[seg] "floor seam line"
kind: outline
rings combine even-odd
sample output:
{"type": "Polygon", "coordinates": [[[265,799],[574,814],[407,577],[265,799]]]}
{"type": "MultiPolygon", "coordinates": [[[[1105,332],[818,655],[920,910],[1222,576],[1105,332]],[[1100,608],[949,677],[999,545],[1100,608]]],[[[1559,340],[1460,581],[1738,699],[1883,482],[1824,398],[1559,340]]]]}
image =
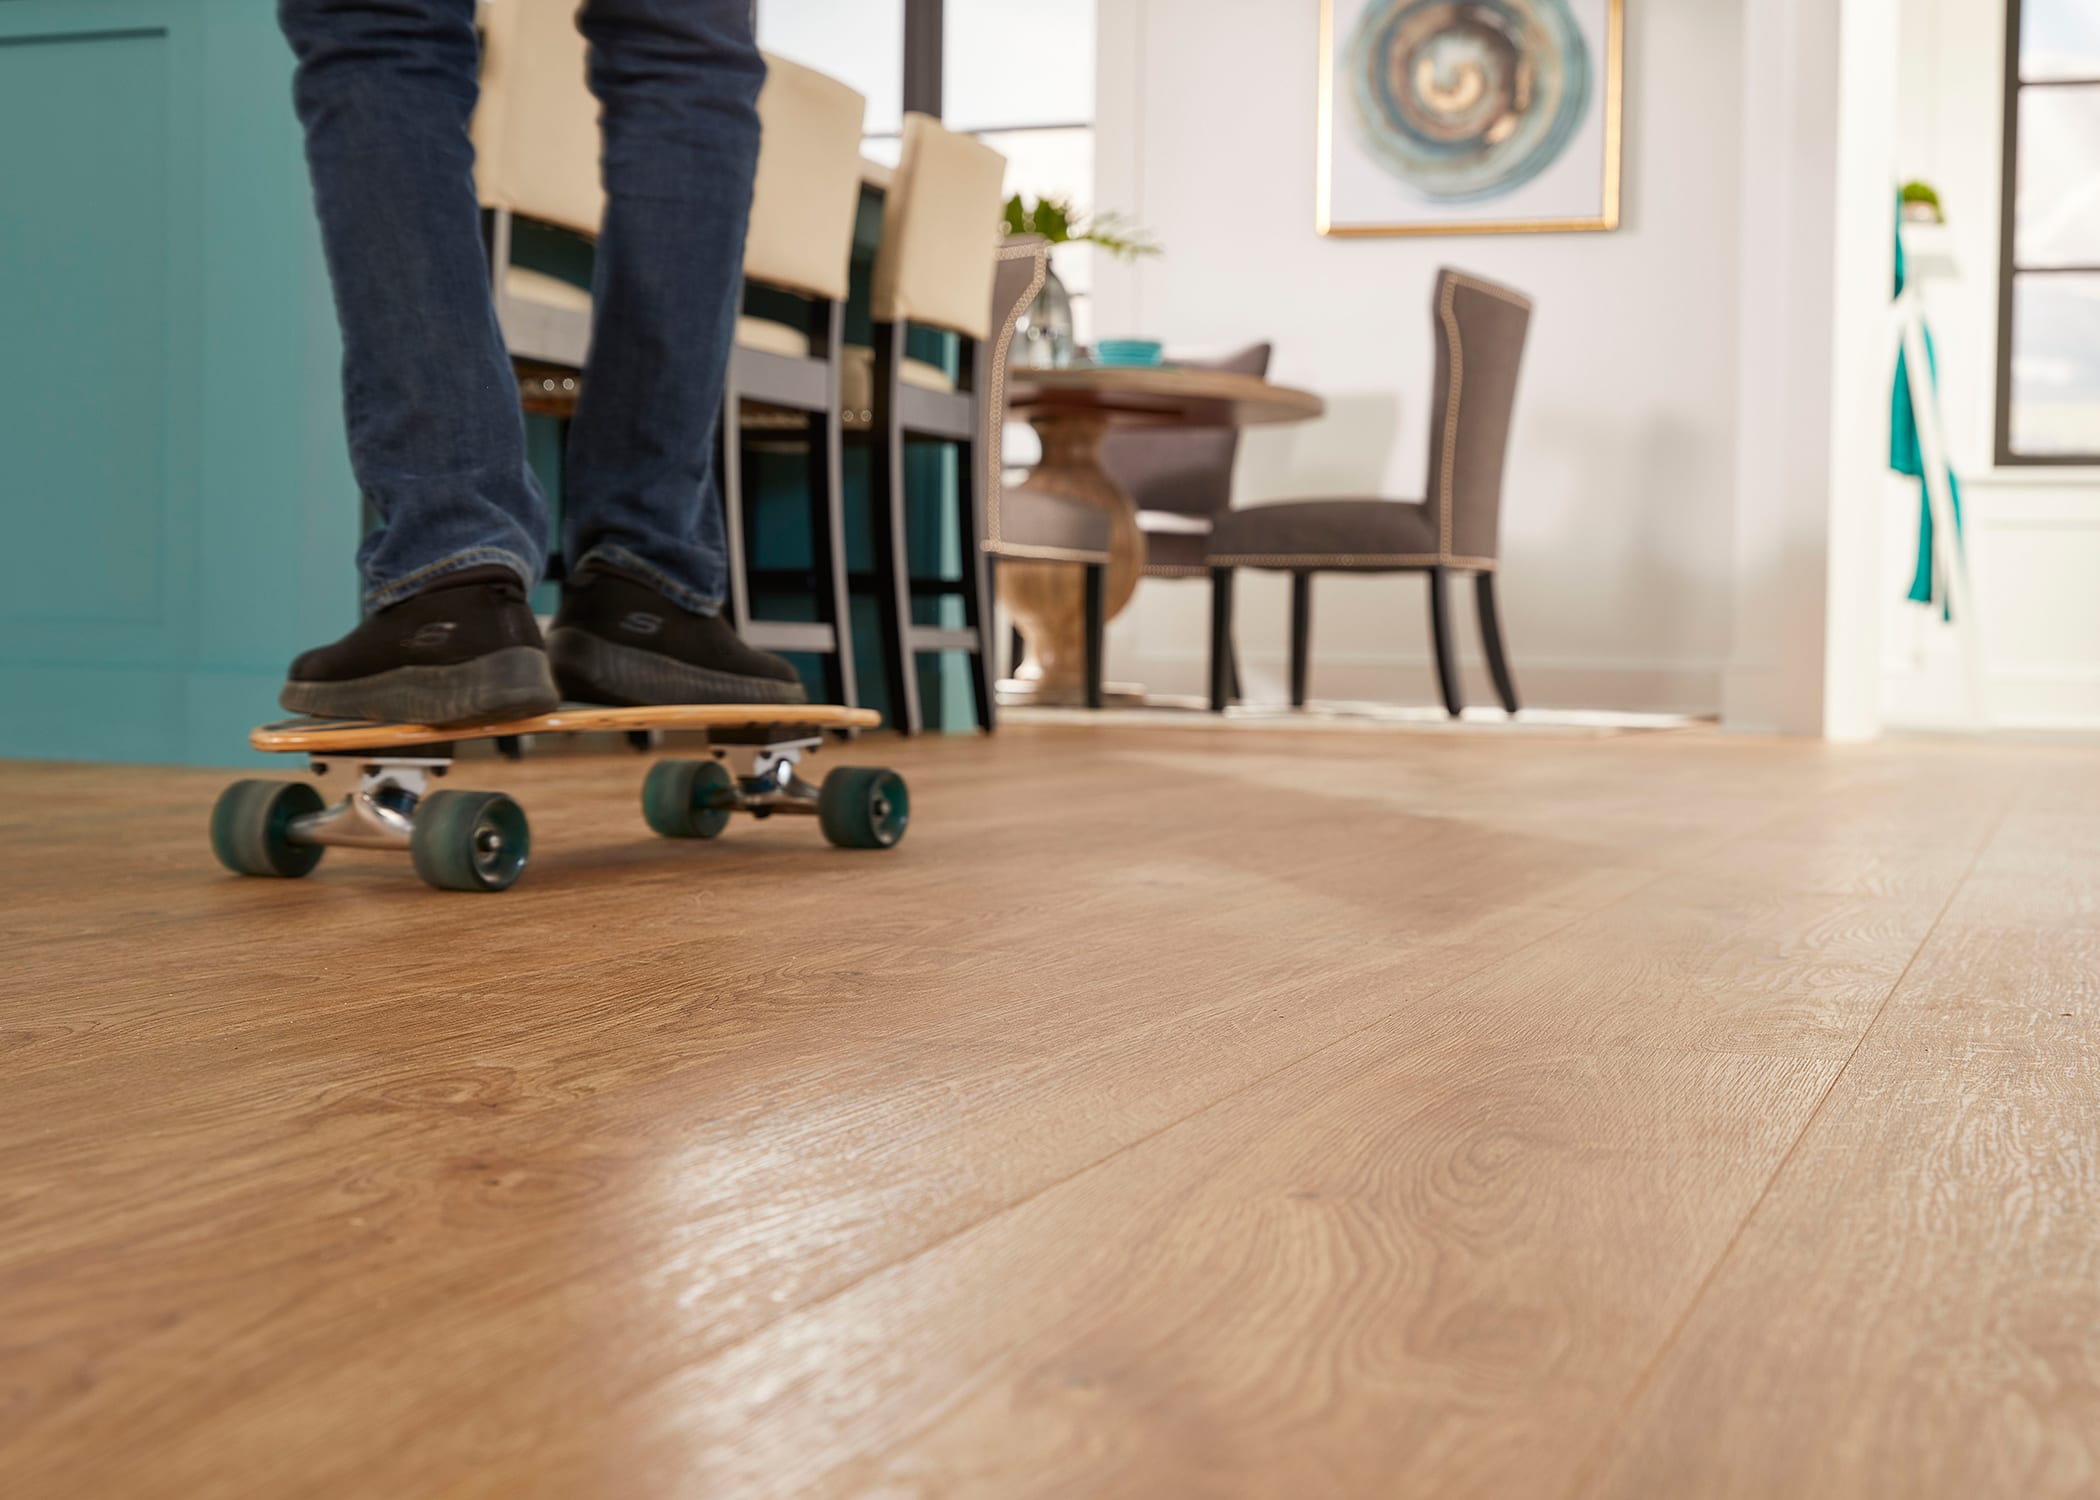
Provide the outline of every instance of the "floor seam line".
{"type": "MultiPolygon", "coordinates": [[[[965,1224],[913,1251],[872,1268],[821,1297],[787,1312],[706,1356],[707,1361],[792,1316],[825,1304],[877,1275],[915,1260],[1006,1214],[1016,1210],[1266,1083],[1390,1020],[1398,1012],[1389,1012],[1265,1073],[1187,1113],[1042,1186],[965,1224]]],[[[1453,989],[1559,935],[1576,924],[1633,899],[1679,871],[1688,860],[1675,860],[1654,871],[1648,878],[1592,908],[1570,913],[1567,920],[1417,997],[1417,1004],[1453,989]]],[[[909,1442],[938,1419],[939,1414],[882,1446],[886,1454],[909,1442]]],[[[1687,858],[1694,859],[1716,845],[1727,843],[1731,837],[1723,834],[1687,858]]]]}
{"type": "MultiPolygon", "coordinates": [[[[1143,1134],[1033,1190],[999,1206],[912,1251],[874,1266],[829,1292],[741,1335],[705,1356],[708,1361],[793,1315],[821,1306],[874,1277],[924,1255],[1091,1172],[1267,1082],[1392,1019],[1397,1012],[1388,1012],[1348,1031],[1143,1134]]],[[[1593,907],[1569,913],[1568,919],[1416,997],[1412,1004],[1420,1004],[1457,987],[1547,941],[1580,922],[1628,902],[1678,871],[1684,861],[1672,861],[1632,887],[1593,907]]],[[[1730,841],[1725,834],[1710,842],[1717,844],[1730,841]]]]}
{"type": "Polygon", "coordinates": [[[2001,803],[1960,874],[1852,1048],[1846,1054],[1796,1134],[1705,1273],[1677,1320],[1671,1326],[1615,1411],[1604,1432],[1572,1476],[1564,1497],[1573,1500],[1667,1357],[1757,1215],[1815,1125],[1838,1086],[1937,931],[2009,812],[2012,799],[2009,794],[2001,803]]]}
{"type": "MultiPolygon", "coordinates": [[[[708,1364],[789,1318],[820,1307],[880,1275],[919,1258],[1094,1171],[1262,1085],[1393,1019],[1399,1013],[1393,1010],[1352,1029],[1125,1143],[1110,1151],[911,1250],[869,1268],[817,1298],[804,1302],[708,1351],[696,1364],[708,1364]]],[[[1649,879],[1590,910],[1571,913],[1566,921],[1414,998],[1413,1005],[1427,1001],[1544,942],[1589,917],[1630,899],[1673,873],[1674,867],[1659,870],[1649,879]]]]}

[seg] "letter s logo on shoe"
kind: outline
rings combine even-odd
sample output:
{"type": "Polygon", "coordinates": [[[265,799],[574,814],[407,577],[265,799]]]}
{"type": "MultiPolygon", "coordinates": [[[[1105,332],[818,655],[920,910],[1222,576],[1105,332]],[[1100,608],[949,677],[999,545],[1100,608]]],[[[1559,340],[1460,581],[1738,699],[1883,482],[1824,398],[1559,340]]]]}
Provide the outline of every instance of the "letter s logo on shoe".
{"type": "Polygon", "coordinates": [[[417,649],[434,650],[444,648],[458,624],[453,621],[428,622],[410,635],[406,644],[417,649]]]}
{"type": "Polygon", "coordinates": [[[621,621],[622,628],[629,633],[644,636],[653,636],[660,632],[664,622],[662,616],[642,611],[634,611],[626,614],[621,621]]]}

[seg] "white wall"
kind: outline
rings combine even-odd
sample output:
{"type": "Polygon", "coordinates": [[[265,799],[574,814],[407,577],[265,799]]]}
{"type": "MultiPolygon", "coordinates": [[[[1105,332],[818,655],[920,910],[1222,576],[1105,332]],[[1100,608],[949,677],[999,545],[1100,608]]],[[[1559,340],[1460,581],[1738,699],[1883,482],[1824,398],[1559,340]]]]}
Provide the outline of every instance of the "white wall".
{"type": "MultiPolygon", "coordinates": [[[[2004,11],[1998,0],[1903,0],[1898,157],[1901,173],[1933,183],[1942,196],[1961,276],[1953,282],[1927,284],[1928,311],[1940,359],[1941,401],[1954,466],[1961,477],[1994,721],[2007,726],[2100,726],[2100,593],[2089,582],[2100,573],[2100,476],[2088,471],[1993,468],[2004,11]]],[[[1935,612],[1905,601],[1915,554],[1917,484],[1891,476],[1886,482],[1884,545],[1875,587],[1882,620],[1882,688],[1885,718],[1892,724],[1953,726],[1968,718],[1955,640],[1935,612]]]]}
{"type": "Polygon", "coordinates": [[[1744,12],[1742,41],[1740,390],[1735,505],[1734,633],[1722,717],[1727,727],[1863,739],[1879,732],[1876,653],[1878,617],[1872,602],[1887,442],[1896,66],[1897,0],[1761,0],[1744,12]]]}
{"type": "MultiPolygon", "coordinates": [[[[1532,704],[1714,711],[1730,647],[1737,407],[1741,0],[1629,4],[1623,225],[1616,233],[1326,241],[1313,231],[1317,4],[1280,0],[1120,0],[1101,7],[1096,203],[1130,212],[1165,244],[1166,254],[1135,269],[1100,266],[1095,313],[1101,333],[1148,333],[1190,353],[1272,337],[1275,378],[1321,391],[1330,409],[1321,422],[1249,434],[1242,451],[1238,503],[1311,495],[1422,495],[1433,353],[1428,302],[1435,268],[1449,263],[1516,286],[1537,298],[1507,476],[1501,594],[1518,683],[1532,704]]],[[[1431,703],[1422,579],[1322,579],[1316,595],[1313,695],[1431,703]]],[[[1111,631],[1110,674],[1168,692],[1200,689],[1208,590],[1150,581],[1111,631]]],[[[1282,580],[1244,578],[1238,630],[1254,696],[1281,696],[1287,604],[1282,580]]],[[[1476,661],[1467,685],[1471,701],[1493,701],[1476,661]]],[[[1470,608],[1460,631],[1472,656],[1470,608]]]]}

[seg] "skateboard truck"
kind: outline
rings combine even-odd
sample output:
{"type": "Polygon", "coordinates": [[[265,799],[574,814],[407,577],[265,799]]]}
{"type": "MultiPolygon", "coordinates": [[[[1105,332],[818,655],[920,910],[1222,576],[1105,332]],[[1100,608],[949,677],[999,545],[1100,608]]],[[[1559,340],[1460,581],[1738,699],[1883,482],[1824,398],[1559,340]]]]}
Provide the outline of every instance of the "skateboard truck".
{"type": "MultiPolygon", "coordinates": [[[[821,737],[754,747],[750,773],[736,778],[730,808],[747,811],[762,819],[777,811],[813,815],[819,812],[820,787],[802,779],[796,767],[803,752],[821,746],[821,737]]],[[[718,759],[726,757],[726,751],[718,748],[715,752],[718,759]]]]}
{"type": "MultiPolygon", "coordinates": [[[[359,783],[334,805],[291,818],[283,834],[294,845],[406,850],[411,848],[415,811],[427,791],[430,774],[443,775],[450,765],[450,758],[423,757],[364,760],[359,783]]],[[[327,775],[329,760],[315,756],[310,763],[315,775],[327,775]]]]}

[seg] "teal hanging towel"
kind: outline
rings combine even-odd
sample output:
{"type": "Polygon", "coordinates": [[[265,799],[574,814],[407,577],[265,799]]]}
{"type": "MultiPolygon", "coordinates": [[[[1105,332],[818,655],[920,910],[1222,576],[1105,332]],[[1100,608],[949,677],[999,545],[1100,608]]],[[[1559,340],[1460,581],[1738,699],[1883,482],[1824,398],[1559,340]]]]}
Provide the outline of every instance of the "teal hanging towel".
{"type": "MultiPolygon", "coordinates": [[[[1900,474],[1918,478],[1920,487],[1919,538],[1913,579],[1907,597],[1913,601],[1929,605],[1934,599],[1934,529],[1906,357],[1899,350],[1892,399],[1890,469],[1900,474]]],[[[1906,274],[1901,232],[1902,206],[1899,194],[1895,256],[1895,295],[1902,296],[1906,274]]],[[[1961,546],[1961,500],[1958,480],[1949,464],[1947,478],[1956,528],[1955,546],[1961,546]]],[[[1937,392],[1937,362],[1929,328],[1924,330],[1929,390],[1937,392]]],[[[1951,618],[1951,606],[1942,601],[1943,618],[1951,618]]]]}

